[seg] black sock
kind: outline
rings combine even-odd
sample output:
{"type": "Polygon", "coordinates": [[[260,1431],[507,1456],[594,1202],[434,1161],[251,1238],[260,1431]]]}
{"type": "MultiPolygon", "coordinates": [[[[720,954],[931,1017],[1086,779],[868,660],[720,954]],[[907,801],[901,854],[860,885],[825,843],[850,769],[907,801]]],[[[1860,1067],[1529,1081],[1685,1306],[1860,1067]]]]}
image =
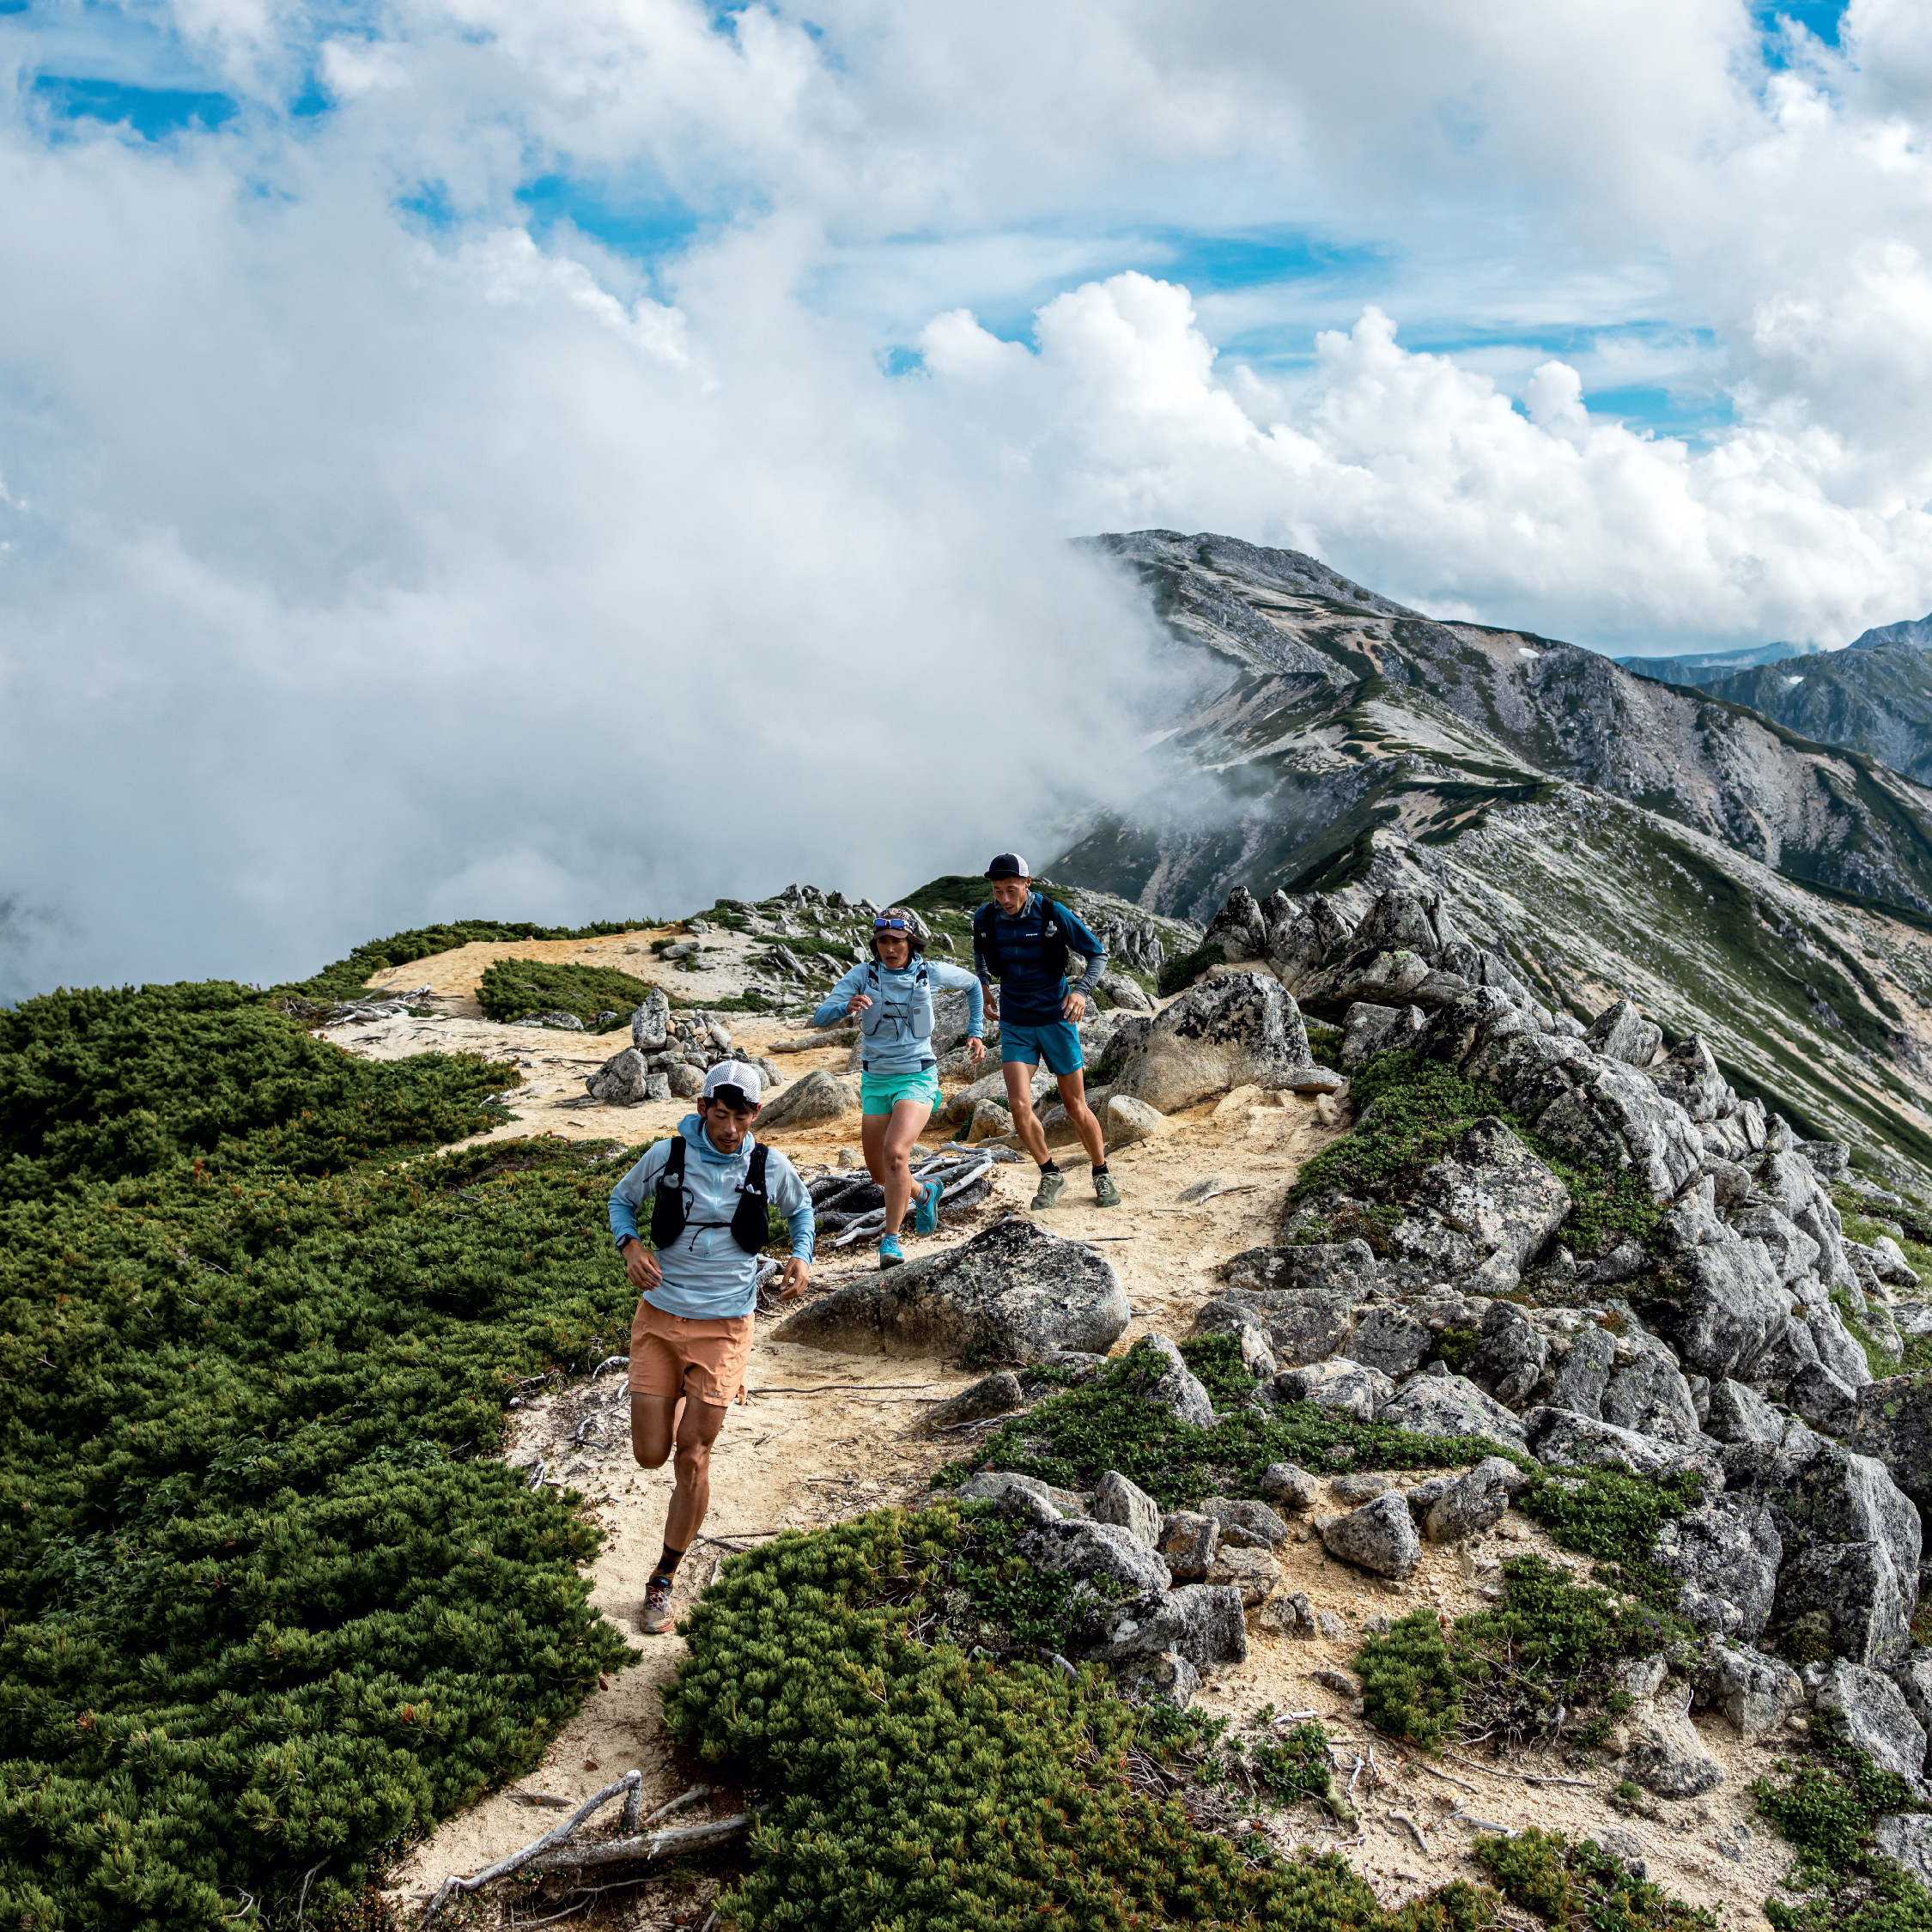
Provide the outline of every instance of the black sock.
{"type": "Polygon", "coordinates": [[[684,1551],[676,1550],[665,1544],[659,1562],[652,1574],[668,1577],[674,1577],[684,1551]]]}
{"type": "Polygon", "coordinates": [[[1096,1178],[1107,1173],[1108,1170],[1107,1164],[1104,1161],[1091,1168],[1091,1172],[1096,1178]]]}
{"type": "Polygon", "coordinates": [[[1050,1157],[1040,1165],[1040,1172],[1043,1175],[1054,1174],[1060,1171],[1054,1160],[1050,1157]]]}

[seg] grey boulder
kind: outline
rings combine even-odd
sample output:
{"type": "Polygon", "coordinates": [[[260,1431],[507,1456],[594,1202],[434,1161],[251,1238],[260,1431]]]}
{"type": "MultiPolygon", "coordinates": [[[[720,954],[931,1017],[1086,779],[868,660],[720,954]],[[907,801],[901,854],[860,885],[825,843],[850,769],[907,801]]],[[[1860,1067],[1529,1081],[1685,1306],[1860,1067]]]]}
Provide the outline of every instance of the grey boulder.
{"type": "Polygon", "coordinates": [[[1704,1749],[1688,1716],[1674,1710],[1654,1707],[1641,1711],[1631,1720],[1631,1743],[1624,1762],[1626,1776],[1662,1798],[1683,1799],[1702,1795],[1723,1781],[1723,1771],[1704,1749]]]}
{"type": "Polygon", "coordinates": [[[1643,1070],[1649,1067],[1663,1042],[1661,1028],[1644,1019],[1634,1002],[1621,999],[1599,1014],[1586,1033],[1586,1042],[1599,1054],[1643,1070]]]}
{"type": "Polygon", "coordinates": [[[1917,1783],[1923,1772],[1927,1744],[1926,1731],[1911,1712],[1899,1686],[1885,1673],[1841,1660],[1826,1667],[1813,1694],[1814,1708],[1844,1741],[1868,1756],[1878,1767],[1917,1783]]]}
{"type": "Polygon", "coordinates": [[[1340,1516],[1321,1519],[1316,1525],[1325,1548],[1336,1558],[1387,1577],[1400,1579],[1413,1574],[1419,1559],[1420,1541],[1408,1506],[1400,1495],[1389,1492],[1340,1516]]]}
{"type": "Polygon", "coordinates": [[[1774,1732],[1806,1703],[1804,1686],[1796,1672],[1788,1663],[1742,1644],[1716,1646],[1710,1661],[1710,1691],[1712,1702],[1741,1737],[1747,1740],[1774,1732]]]}
{"type": "Polygon", "coordinates": [[[1092,1248],[1054,1236],[1024,1218],[1012,1218],[988,1228],[966,1242],[838,1289],[808,1304],[778,1331],[776,1339],[796,1345],[887,1355],[951,1355],[968,1345],[990,1346],[1013,1361],[1033,1363],[1058,1350],[1105,1354],[1132,1318],[1127,1295],[1112,1266],[1092,1248]]]}
{"type": "Polygon", "coordinates": [[[1374,1367],[1341,1357],[1278,1373],[1272,1385],[1278,1398],[1284,1402],[1308,1401],[1345,1413],[1363,1423],[1373,1419],[1378,1408],[1394,1396],[1396,1386],[1391,1377],[1374,1367]]]}
{"type": "Polygon", "coordinates": [[[1115,1672],[1115,1681],[1121,1695],[1134,1703],[1144,1704],[1161,1703],[1185,1710],[1200,1686],[1200,1674],[1188,1658],[1177,1650],[1164,1650],[1149,1656],[1138,1657],[1121,1666],[1115,1672]]]}
{"type": "Polygon", "coordinates": [[[838,1119],[855,1110],[860,1102],[856,1081],[823,1068],[813,1070],[791,1084],[785,1091],[762,1109],[756,1122],[761,1135],[781,1127],[799,1128],[838,1119]]]}
{"type": "Polygon", "coordinates": [[[1484,1254],[1506,1254],[1520,1271],[1542,1248],[1571,1210],[1571,1198],[1560,1178],[1499,1119],[1485,1116],[1467,1127],[1452,1154],[1432,1164],[1420,1177],[1414,1194],[1418,1203],[1439,1213],[1445,1222],[1471,1236],[1484,1254]]]}
{"type": "Polygon", "coordinates": [[[1088,1514],[1087,1500],[1076,1492],[1057,1489],[1037,1479],[1014,1472],[995,1471],[976,1473],[951,1494],[959,1501],[989,1501],[1005,1504],[1024,1498],[1040,1506],[1039,1520],[1045,1521],[1048,1516],[1081,1518],[1088,1514]]]}
{"type": "Polygon", "coordinates": [[[1716,1380],[1749,1368],[1784,1327],[1792,1304],[1763,1243],[1753,1241],[1739,1241],[1718,1245],[1697,1247],[1683,1257],[1679,1267],[1691,1284],[1682,1317],[1672,1339],[1681,1364],[1716,1380]]]}
{"type": "Polygon", "coordinates": [[[1616,1359],[1615,1339],[1601,1327],[1586,1327],[1571,1338],[1569,1348],[1555,1374],[1547,1405],[1592,1419],[1601,1419],[1601,1403],[1616,1359]]]}
{"type": "Polygon", "coordinates": [[[1414,1376],[1377,1412],[1376,1420],[1417,1434],[1441,1437],[1485,1437],[1502,1445],[1521,1449],[1525,1445],[1525,1424],[1464,1376],[1414,1376]]]}
{"type": "Polygon", "coordinates": [[[1654,1560],[1682,1582],[1679,1609],[1697,1627],[1716,1636],[1755,1642],[1771,1619],[1783,1546],[1770,1508],[1756,1496],[1741,1493],[1711,1497],[1683,1515],[1663,1521],[1657,1533],[1654,1560]]]}
{"type": "Polygon", "coordinates": [[[1648,1353],[1610,1379],[1601,1400],[1600,1412],[1601,1421],[1649,1437],[1686,1444],[1698,1443],[1702,1433],[1688,1383],[1674,1362],[1660,1350],[1648,1353]]]}
{"type": "Polygon", "coordinates": [[[633,1046],[612,1055],[584,1082],[590,1097],[604,1105],[634,1105],[647,1099],[650,1073],[643,1054],[633,1046]]]}
{"type": "Polygon", "coordinates": [[[1023,1406],[1025,1400],[1019,1376],[1011,1370],[1002,1370],[982,1378],[926,1413],[920,1425],[927,1430],[943,1429],[1011,1413],[1023,1406]]]}
{"type": "Polygon", "coordinates": [[[1162,1512],[1158,1504],[1135,1484],[1117,1471],[1105,1472],[1096,1487],[1089,1512],[1095,1521],[1123,1528],[1150,1548],[1158,1547],[1162,1538],[1162,1512]]]}
{"type": "Polygon", "coordinates": [[[1542,1374],[1547,1354],[1547,1342],[1519,1306],[1503,1298],[1492,1302],[1482,1318],[1480,1345],[1464,1368],[1467,1376],[1506,1407],[1519,1409],[1534,1391],[1542,1374]]]}
{"type": "Polygon", "coordinates": [[[1197,1511],[1175,1511],[1163,1517],[1160,1525],[1157,1546],[1176,1581],[1190,1582],[1206,1581],[1218,1552],[1220,1526],[1215,1519],[1197,1511]]]}
{"type": "Polygon", "coordinates": [[[1880,1817],[1874,1829],[1873,1838],[1878,1852],[1893,1859],[1923,1886],[1932,1890],[1932,1815],[1923,1814],[1894,1814],[1880,1817]]]}
{"type": "Polygon", "coordinates": [[[1637,1478],[1672,1474],[1690,1468],[1704,1476],[1708,1492],[1722,1489],[1722,1470],[1712,1457],[1679,1443],[1651,1437],[1545,1406],[1531,1411],[1524,1419],[1527,1446],[1536,1460],[1552,1466],[1619,1469],[1637,1478]]]}
{"type": "Polygon", "coordinates": [[[1078,1581],[1098,1580],[1125,1585],[1136,1592],[1164,1591],[1171,1581],[1170,1571],[1150,1545],[1118,1523],[1063,1518],[1049,1522],[1036,1522],[1016,1539],[1015,1552],[1036,1568],[1067,1575],[1078,1581]]]}
{"type": "Polygon", "coordinates": [[[1136,1032],[1125,1046],[1114,1090],[1169,1113],[1234,1087],[1250,1084],[1267,1088],[1287,1087],[1310,1064],[1305,1030],[1297,1005],[1276,978],[1267,973],[1232,973],[1194,987],[1136,1032]]]}
{"type": "Polygon", "coordinates": [[[1273,1548],[1287,1540],[1291,1534],[1288,1525],[1267,1504],[1249,1498],[1205,1498],[1199,1506],[1200,1513],[1215,1520],[1220,1526],[1223,1546],[1273,1548]]]}
{"type": "Polygon", "coordinates": [[[1297,1512],[1311,1509],[1319,1497],[1320,1486],[1317,1478],[1293,1463],[1281,1462],[1267,1465],[1257,1484],[1265,1497],[1282,1507],[1297,1512]]]}
{"type": "Polygon", "coordinates": [[[1394,1379],[1413,1371],[1435,1343],[1428,1327],[1397,1304],[1382,1304],[1370,1308],[1353,1328],[1341,1352],[1346,1357],[1394,1379]]]}
{"type": "Polygon", "coordinates": [[[1712,1384],[1704,1431],[1721,1443],[1753,1443],[1776,1444],[1783,1440],[1784,1420],[1761,1395],[1747,1385],[1728,1378],[1720,1378],[1712,1384]]]}
{"type": "Polygon", "coordinates": [[[1163,1591],[1151,1591],[1098,1613],[1081,1647],[1100,1662],[1115,1664],[1174,1650],[1200,1670],[1243,1662],[1247,1655],[1245,1614],[1239,1591],[1231,1586],[1192,1584],[1163,1591]]]}
{"type": "Polygon", "coordinates": [[[1489,1528],[1500,1519],[1528,1479],[1516,1466],[1503,1458],[1486,1458],[1450,1484],[1431,1504],[1424,1520],[1425,1534],[1433,1542],[1455,1542],[1489,1528]]]}
{"type": "Polygon", "coordinates": [[[1920,1372],[1892,1376],[1867,1384],[1857,1392],[1856,1419],[1849,1439],[1854,1450],[1880,1461],[1899,1487],[1923,1510],[1932,1509],[1932,1374],[1920,1372]]]}
{"type": "Polygon", "coordinates": [[[1200,1429],[1212,1426],[1214,1417],[1212,1403],[1204,1386],[1188,1367],[1176,1344],[1165,1335],[1148,1333],[1139,1339],[1127,1355],[1130,1375],[1138,1372],[1141,1398],[1151,1405],[1166,1410],[1178,1420],[1200,1429]]]}
{"type": "Polygon", "coordinates": [[[630,1026],[633,1045],[640,1052],[648,1054],[662,1050],[667,1043],[671,1010],[668,995],[660,988],[653,988],[632,1014],[630,1026]]]}

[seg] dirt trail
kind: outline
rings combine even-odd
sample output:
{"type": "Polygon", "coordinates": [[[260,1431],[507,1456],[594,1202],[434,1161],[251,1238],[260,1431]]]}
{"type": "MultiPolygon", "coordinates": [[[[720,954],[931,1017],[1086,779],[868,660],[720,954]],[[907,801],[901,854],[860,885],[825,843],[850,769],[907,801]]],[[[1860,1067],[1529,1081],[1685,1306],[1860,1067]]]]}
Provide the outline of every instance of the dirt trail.
{"type": "MultiPolygon", "coordinates": [[[[1656,1882],[1733,1927],[1765,1928],[1761,1905],[1788,1864],[1788,1850],[1754,1821],[1747,1789],[1779,1753],[1777,1739],[1741,1746],[1721,1722],[1699,1720],[1699,1735],[1727,1778],[1705,1797],[1631,1817],[1607,1801],[1614,1777],[1599,1766],[1511,1759],[1516,1770],[1579,1783],[1532,1786],[1486,1764],[1427,1759],[1371,1733],[1313,1673],[1346,1668],[1366,1620],[1429,1606],[1450,1619],[1482,1605],[1479,1585],[1498,1559],[1531,1552],[1583,1571],[1514,1511],[1466,1552],[1428,1547],[1415,1577],[1391,1585],[1330,1559],[1314,1538],[1282,1546],[1282,1587],[1340,1615],[1350,1634],[1334,1641],[1279,1639],[1251,1629],[1249,1661],[1205,1686],[1201,1707],[1242,1727],[1260,1707],[1317,1715],[1342,1748],[1376,1758],[1356,1785],[1361,1835],[1351,1841],[1312,1806],[1267,1814],[1274,1841],[1341,1850],[1388,1905],[1455,1878],[1479,1876],[1467,1848],[1481,1826],[1543,1826],[1578,1835],[1634,1834],[1656,1882]]],[[[940,1361],[850,1356],[784,1344],[781,1317],[760,1321],[745,1407],[734,1409],[716,1448],[706,1537],[683,1561],[677,1601],[681,1611],[703,1589],[721,1558],[778,1528],[817,1527],[888,1503],[917,1501],[934,1469],[961,1450],[917,1433],[921,1411],[971,1379],[940,1361]]],[[[1335,1136],[1309,1101],[1242,1090],[1170,1119],[1161,1135],[1111,1157],[1123,1205],[1096,1208],[1080,1169],[1047,1223],[1056,1234],[1100,1242],[1127,1286],[1134,1317],[1121,1348],[1148,1328],[1184,1338],[1227,1256],[1273,1238],[1290,1184],[1305,1161],[1335,1136]],[[1210,1175],[1231,1192],[1190,1205],[1176,1196],[1210,1175]]],[[[618,1376],[532,1403],[519,1423],[509,1459],[579,1489],[609,1539],[592,1570],[592,1601],[644,1653],[591,1698],[516,1792],[579,1801],[634,1765],[644,1771],[646,1810],[685,1789],[703,1773],[675,1756],[659,1724],[659,1698],[683,1649],[678,1637],[641,1637],[635,1619],[659,1547],[671,1472],[641,1472],[631,1460],[618,1376]],[[587,1447],[569,1446],[587,1419],[587,1447]]],[[[510,1096],[518,1118],[481,1139],[550,1132],[634,1145],[671,1130],[690,1103],[580,1107],[582,1076],[623,1042],[452,1018],[339,1028],[329,1036],[356,1053],[385,1059],[426,1050],[482,1052],[520,1065],[530,1084],[510,1096]]],[[[449,1820],[392,1873],[392,1899],[411,1911],[451,1872],[469,1872],[532,1840],[562,1814],[517,1803],[507,1790],[449,1820]]],[[[912,1253],[966,1238],[1005,1213],[1026,1212],[1035,1172],[1025,1160],[998,1170],[991,1199],[934,1237],[907,1237],[912,1253]]],[[[396,970],[395,981],[460,999],[491,956],[535,949],[472,947],[396,970]]],[[[858,1117],[772,1138],[808,1175],[858,1143],[858,1117]]],[[[820,1250],[815,1290],[872,1269],[872,1243],[820,1250]]],[[[732,1035],[754,1052],[798,1031],[797,1024],[738,1016],[732,1035]]],[[[845,1063],[846,1049],[834,1047],[781,1060],[787,1076],[845,1063]]]]}

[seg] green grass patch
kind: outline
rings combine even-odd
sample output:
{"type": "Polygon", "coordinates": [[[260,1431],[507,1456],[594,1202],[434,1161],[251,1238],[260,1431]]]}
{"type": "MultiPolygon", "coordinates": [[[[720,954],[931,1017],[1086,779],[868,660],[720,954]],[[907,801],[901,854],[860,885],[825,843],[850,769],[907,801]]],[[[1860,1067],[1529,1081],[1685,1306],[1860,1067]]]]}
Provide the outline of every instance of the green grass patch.
{"type": "Polygon", "coordinates": [[[1571,1210],[1559,1232],[1582,1251],[1594,1254],[1625,1233],[1647,1241],[1660,1215],[1640,1176],[1631,1169],[1612,1173],[1577,1166],[1504,1105],[1495,1088],[1404,1048],[1381,1054],[1354,1075],[1350,1093],[1357,1117],[1353,1129],[1304,1164],[1290,1192],[1291,1224],[1285,1238],[1304,1243],[1351,1238],[1358,1234],[1380,1252],[1388,1252],[1388,1230],[1400,1217],[1399,1212],[1381,1224],[1358,1208],[1338,1210],[1349,1223],[1346,1228],[1332,1214],[1315,1223],[1293,1214],[1293,1205],[1333,1193],[1390,1209],[1409,1197],[1429,1167],[1451,1152],[1467,1127],[1485,1115],[1501,1119],[1561,1177],[1571,1197],[1571,1210]]]}
{"type": "Polygon", "coordinates": [[[653,989],[652,985],[616,968],[511,958],[494,962],[483,971],[477,995],[484,1017],[500,1023],[512,1022],[529,1012],[558,1011],[572,1013],[591,1030],[606,1033],[629,1028],[631,1015],[653,989]]]}
{"type": "Polygon", "coordinates": [[[1589,1733],[1594,1719],[1617,1710],[1616,1668],[1622,1662],[1692,1645],[1696,1634],[1689,1624],[1599,1583],[1578,1584],[1561,1569],[1528,1555],[1504,1565],[1504,1595],[1497,1605],[1462,1616],[1449,1627],[1435,1611],[1419,1610],[1397,1621],[1386,1634],[1366,1637],[1355,1658],[1369,1717],[1379,1727],[1428,1749],[1464,1735],[1510,1743],[1589,1733]]]}
{"type": "Polygon", "coordinates": [[[1759,1814],[1792,1845],[1795,1855],[1786,1886],[1809,1893],[1795,1905],[1769,1899],[1764,1910],[1777,1932],[1927,1932],[1932,1926],[1932,1898],[1916,1880],[1875,1850],[1870,1835],[1879,1818],[1886,1814],[1924,1810],[1902,1777],[1881,1770],[1830,1730],[1814,1722],[1808,1756],[1796,1765],[1782,1759],[1773,1766],[1777,1777],[1759,1778],[1749,1789],[1759,1814]]]}
{"type": "Polygon", "coordinates": [[[1335,1071],[1341,1071],[1340,1049],[1344,1036],[1344,1029],[1303,1018],[1311,1061],[1335,1071]]]}

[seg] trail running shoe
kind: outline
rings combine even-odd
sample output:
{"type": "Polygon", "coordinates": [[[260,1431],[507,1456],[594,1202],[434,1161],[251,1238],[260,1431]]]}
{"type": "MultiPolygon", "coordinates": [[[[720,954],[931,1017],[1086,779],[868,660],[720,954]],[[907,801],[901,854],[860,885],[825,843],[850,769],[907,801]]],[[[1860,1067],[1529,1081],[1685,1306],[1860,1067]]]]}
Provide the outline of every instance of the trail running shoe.
{"type": "Polygon", "coordinates": [[[671,1606],[673,1578],[654,1574],[648,1581],[640,1621],[641,1629],[647,1634],[661,1634],[670,1630],[674,1621],[671,1606]]]}
{"type": "Polygon", "coordinates": [[[1101,1207],[1112,1207],[1120,1205],[1121,1198],[1109,1173],[1102,1173],[1094,1178],[1096,1205],[1101,1207]]]}
{"type": "Polygon", "coordinates": [[[905,1260],[899,1238],[896,1236],[883,1236],[878,1249],[879,1265],[882,1271],[901,1265],[905,1260]]]}
{"type": "Polygon", "coordinates": [[[916,1205],[914,1227],[916,1232],[925,1234],[934,1232],[938,1227],[939,1201],[944,1190],[944,1182],[935,1178],[927,1182],[925,1194],[916,1205]]]}
{"type": "Polygon", "coordinates": [[[1051,1207],[1064,1190],[1066,1183],[1066,1178],[1064,1172],[1042,1173],[1038,1188],[1030,1204],[1031,1210],[1036,1212],[1051,1207]]]}

